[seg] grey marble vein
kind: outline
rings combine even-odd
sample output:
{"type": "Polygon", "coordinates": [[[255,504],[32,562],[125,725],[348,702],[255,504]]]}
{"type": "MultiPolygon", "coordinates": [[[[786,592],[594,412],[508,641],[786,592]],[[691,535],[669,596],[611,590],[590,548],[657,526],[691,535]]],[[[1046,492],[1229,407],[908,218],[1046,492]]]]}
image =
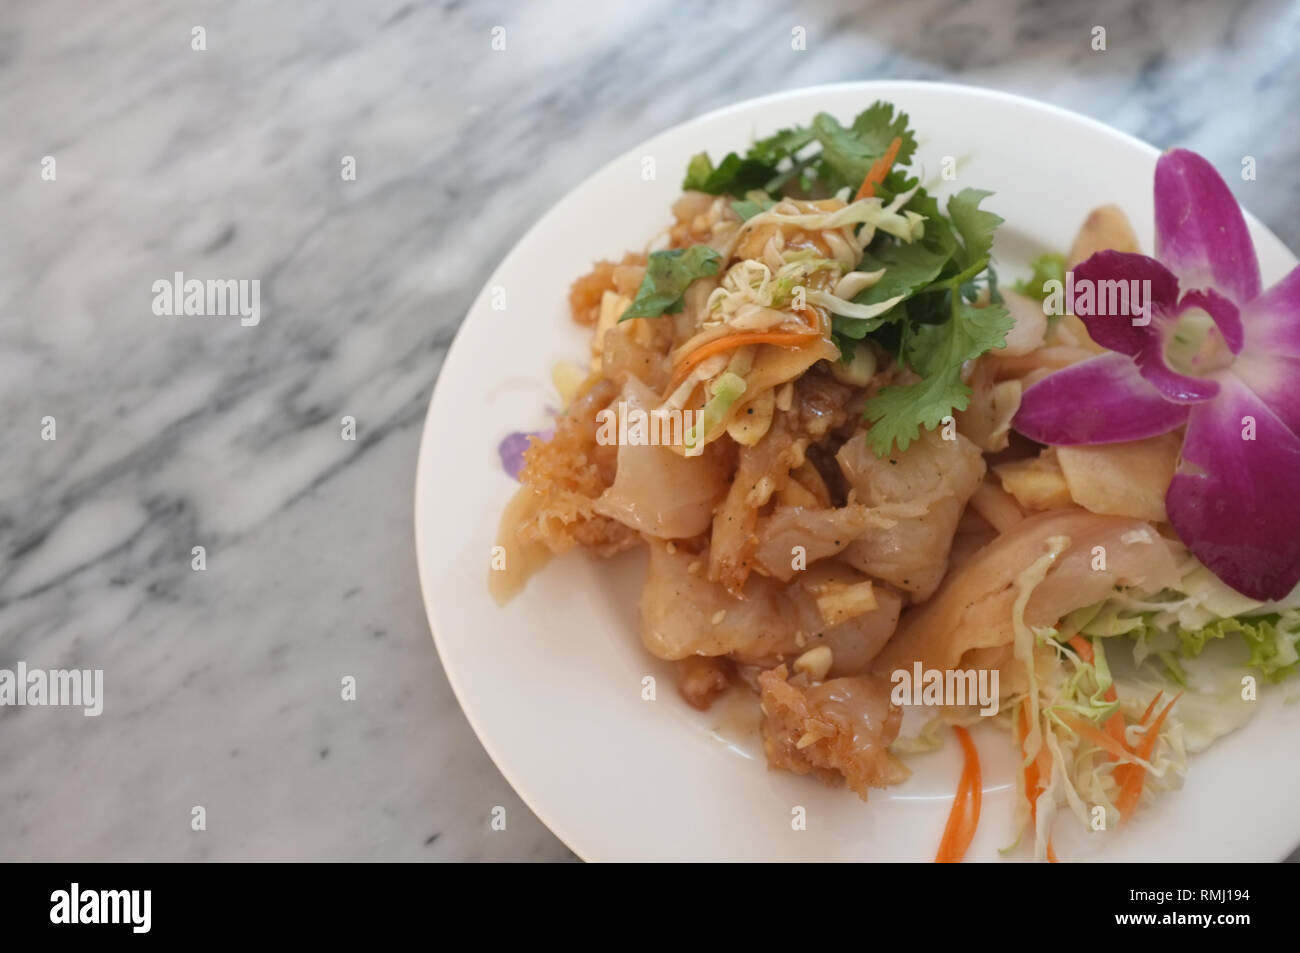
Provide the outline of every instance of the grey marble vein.
{"type": "Polygon", "coordinates": [[[99,668],[105,672],[105,713],[95,719],[64,709],[0,707],[0,859],[565,859],[572,856],[521,804],[472,736],[443,676],[422,612],[412,555],[411,498],[421,419],[444,353],[474,293],[525,227],[586,175],[640,140],[707,110],[759,94],[829,81],[891,77],[959,80],[1031,95],[1103,120],[1162,146],[1187,145],[1226,165],[1255,155],[1259,178],[1233,187],[1293,250],[1300,247],[1300,142],[1294,122],[1300,99],[1300,10],[1292,3],[1092,3],[926,0],[676,3],[193,2],[9,3],[0,17],[0,412],[0,667],[99,668]],[[151,285],[179,271],[190,277],[260,280],[262,321],[242,328],[238,316],[156,316],[151,285]],[[488,829],[493,806],[507,806],[508,831],[488,829]],[[1107,52],[1089,48],[1092,26],[1107,27],[1107,52]],[[492,27],[506,26],[507,50],[490,51],[492,27]],[[790,51],[792,27],[807,29],[808,50],[790,51]],[[357,701],[340,698],[343,677],[357,679],[357,701]],[[206,571],[191,569],[192,547],[206,547],[206,571]],[[341,439],[342,417],[356,418],[356,441],[341,439]],[[339,174],[344,155],[356,158],[355,182],[339,174]],[[191,829],[193,807],[206,809],[206,831],[191,829]],[[56,419],[56,440],[41,439],[44,417],[56,419]],[[192,49],[193,27],[204,27],[206,50],[192,49]],[[54,181],[41,178],[46,155],[56,160],[54,181]]]}

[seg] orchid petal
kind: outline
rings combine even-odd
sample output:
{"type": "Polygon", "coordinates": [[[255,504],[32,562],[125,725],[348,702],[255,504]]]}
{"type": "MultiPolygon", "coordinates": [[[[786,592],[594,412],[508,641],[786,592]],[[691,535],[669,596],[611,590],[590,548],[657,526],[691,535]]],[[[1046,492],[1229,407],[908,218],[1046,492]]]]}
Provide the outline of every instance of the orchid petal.
{"type": "Polygon", "coordinates": [[[1095,253],[1073,270],[1073,280],[1075,313],[1084,323],[1094,341],[1106,348],[1135,357],[1143,352],[1151,339],[1159,339],[1159,328],[1173,317],[1178,302],[1179,290],[1177,277],[1157,260],[1141,254],[1106,250],[1095,253]],[[1129,287],[1140,290],[1134,301],[1128,293],[1129,287]],[[1085,289],[1089,298],[1082,298],[1085,289]]]}
{"type": "Polygon", "coordinates": [[[1164,154],[1157,163],[1155,178],[1155,196],[1156,256],[1172,269],[1185,289],[1216,287],[1239,305],[1248,302],[1259,294],[1261,283],[1257,257],[1241,209],[1227,185],[1207,160],[1189,150],[1175,149],[1164,154]]]}
{"type": "Polygon", "coordinates": [[[1274,415],[1294,433],[1300,434],[1300,360],[1282,355],[1261,353],[1252,349],[1238,357],[1230,369],[1232,373],[1262,401],[1274,415]]]}
{"type": "Polygon", "coordinates": [[[1258,349],[1264,352],[1300,358],[1300,265],[1281,280],[1244,307],[1243,321],[1250,327],[1250,344],[1252,349],[1258,349]]]}
{"type": "Polygon", "coordinates": [[[1165,501],[1172,526],[1196,557],[1228,585],[1251,598],[1267,601],[1285,597],[1300,580],[1300,499],[1295,491],[1300,482],[1300,439],[1255,393],[1233,374],[1226,374],[1218,400],[1191,408],[1179,472],[1173,478],[1165,501]]]}
{"type": "MultiPolygon", "coordinates": [[[[1103,250],[1093,255],[1074,270],[1074,312],[1084,323],[1094,341],[1110,350],[1133,357],[1143,375],[1170,400],[1179,403],[1193,403],[1213,398],[1218,392],[1218,383],[1207,377],[1192,377],[1178,373],[1169,366],[1164,355],[1165,330],[1179,315],[1178,279],[1157,260],[1139,254],[1103,250]]],[[[1217,309],[1208,313],[1217,321],[1222,315],[1228,330],[1220,333],[1234,336],[1240,346],[1240,320],[1235,311],[1229,316],[1218,302],[1222,295],[1209,300],[1217,309]]]]}
{"type": "Polygon", "coordinates": [[[1214,398],[1220,391],[1220,384],[1212,377],[1194,377],[1181,374],[1171,368],[1165,359],[1162,342],[1155,341],[1135,360],[1141,375],[1158,389],[1165,399],[1178,404],[1195,404],[1214,398]]]}
{"type": "Polygon", "coordinates": [[[553,430],[528,432],[513,432],[507,435],[499,444],[498,451],[502,466],[506,473],[514,479],[518,480],[524,465],[524,455],[532,443],[531,438],[535,437],[544,442],[549,440],[553,435],[553,430]]]}
{"type": "Polygon", "coordinates": [[[1169,432],[1187,421],[1189,409],[1186,405],[1169,402],[1153,385],[1142,377],[1133,361],[1121,354],[1106,353],[1063,369],[1030,386],[1022,395],[1021,406],[1013,421],[1014,428],[1037,442],[1054,445],[1077,445],[1131,441],[1169,432]]]}
{"type": "Polygon", "coordinates": [[[1190,309],[1199,308],[1209,314],[1225,343],[1234,355],[1241,351],[1244,341],[1244,330],[1240,310],[1232,301],[1213,289],[1203,289],[1190,292],[1183,297],[1176,312],[1180,316],[1190,309]]]}

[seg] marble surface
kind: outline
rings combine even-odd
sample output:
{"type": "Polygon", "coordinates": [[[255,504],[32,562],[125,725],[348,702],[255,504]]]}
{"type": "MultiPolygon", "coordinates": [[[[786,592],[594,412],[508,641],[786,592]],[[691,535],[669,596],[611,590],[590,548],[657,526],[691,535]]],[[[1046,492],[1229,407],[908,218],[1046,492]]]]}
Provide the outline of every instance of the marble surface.
{"type": "Polygon", "coordinates": [[[102,668],[106,687],[102,716],[55,708],[0,708],[0,859],[306,859],[561,860],[572,856],[521,804],[475,740],[450,691],[429,636],[416,584],[411,517],[414,467],[422,417],[444,353],[471,298],[524,228],[592,171],[638,141],[706,110],[758,94],[830,81],[886,77],[952,79],[1024,93],[1088,114],[1163,146],[1190,145],[1226,167],[1255,155],[1258,181],[1236,184],[1244,201],[1294,249],[1300,249],[1299,10],[1294,3],[833,2],[673,3],[195,2],[53,2],[7,5],[0,17],[0,421],[0,667],[102,668]],[[180,271],[195,277],[260,280],[262,320],[154,314],[152,283],[180,271]],[[1090,49],[1092,26],[1107,27],[1107,51],[1090,49]],[[489,829],[496,805],[507,808],[507,831],[489,829]],[[790,50],[793,27],[806,28],[807,51],[790,50]],[[356,441],[341,439],[342,417],[356,418],[356,441]],[[491,50],[493,27],[505,26],[506,50],[491,50]],[[192,547],[206,547],[206,570],[192,569],[192,547]],[[345,155],[356,158],[355,182],[340,175],[345,155]],[[56,419],[56,440],[42,440],[42,418],[56,419]],[[193,807],[206,809],[206,830],[192,830],[193,807]],[[43,157],[55,157],[56,179],[42,179],[43,157]],[[345,677],[356,678],[356,700],[341,698],[345,677]],[[206,50],[193,50],[193,27],[205,28],[206,50]]]}

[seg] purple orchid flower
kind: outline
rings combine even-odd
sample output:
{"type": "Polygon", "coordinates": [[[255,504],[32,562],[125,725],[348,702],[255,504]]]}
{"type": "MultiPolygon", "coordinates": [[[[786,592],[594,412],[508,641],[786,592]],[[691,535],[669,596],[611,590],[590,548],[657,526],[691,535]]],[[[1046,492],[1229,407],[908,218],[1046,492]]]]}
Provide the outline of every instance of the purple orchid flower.
{"type": "Polygon", "coordinates": [[[498,446],[498,452],[504,471],[513,479],[518,480],[524,465],[524,454],[531,444],[531,438],[535,437],[544,442],[549,440],[555,434],[552,429],[542,431],[520,432],[512,432],[502,439],[498,446]]]}
{"type": "Polygon", "coordinates": [[[1027,389],[1013,426],[1034,441],[1057,445],[1099,444],[1142,439],[1186,426],[1179,467],[1166,494],[1166,507],[1172,526],[1194,555],[1229,586],[1256,600],[1281,600],[1300,582],[1300,318],[1300,266],[1263,293],[1257,257],[1242,212],[1225,182],[1204,157],[1178,148],[1161,156],[1155,174],[1156,257],[1110,251],[1096,253],[1074,270],[1075,286],[1123,280],[1150,289],[1139,321],[1133,308],[1116,307],[1118,296],[1097,294],[1089,315],[1079,314],[1093,339],[1109,352],[1054,373],[1027,389]]]}

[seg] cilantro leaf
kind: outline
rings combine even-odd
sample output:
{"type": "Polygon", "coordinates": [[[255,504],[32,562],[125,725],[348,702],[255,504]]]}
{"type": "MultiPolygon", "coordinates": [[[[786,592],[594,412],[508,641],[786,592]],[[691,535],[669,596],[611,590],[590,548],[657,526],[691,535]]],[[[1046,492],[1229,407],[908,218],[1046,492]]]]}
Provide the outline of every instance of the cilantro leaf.
{"type": "Polygon", "coordinates": [[[782,159],[791,157],[814,140],[814,135],[810,127],[796,127],[784,129],[765,139],[756,141],[747,153],[747,157],[774,165],[782,159]]]}
{"type": "Polygon", "coordinates": [[[854,298],[856,303],[873,304],[901,295],[908,297],[927,286],[939,277],[950,256],[948,252],[932,250],[920,242],[906,244],[891,242],[865,254],[858,269],[864,271],[876,271],[885,268],[885,273],[875,285],[865,289],[854,298]]]}
{"type": "Polygon", "coordinates": [[[999,288],[999,280],[997,272],[991,261],[986,268],[986,280],[989,291],[991,304],[1000,305],[1004,304],[1004,299],[999,288]]]}
{"type": "Polygon", "coordinates": [[[714,166],[707,152],[696,153],[689,161],[682,188],[686,190],[704,191],[704,187],[714,172],[714,166]]]}
{"type": "MultiPolygon", "coordinates": [[[[887,312],[869,321],[844,321],[843,333],[848,337],[859,339],[885,325],[910,319],[915,322],[930,323],[947,319],[948,305],[944,295],[931,295],[929,301],[913,301],[914,296],[958,271],[952,259],[957,243],[951,226],[940,210],[937,202],[921,188],[904,207],[925,217],[925,233],[921,240],[906,244],[882,233],[865,252],[857,270],[868,271],[886,270],[881,280],[855,297],[855,303],[873,304],[901,296],[904,300],[887,312]]],[[[917,181],[895,172],[885,181],[889,199],[914,187],[917,181]]]]}
{"type": "Polygon", "coordinates": [[[734,152],[728,154],[716,168],[706,153],[699,153],[690,160],[682,188],[686,190],[700,191],[715,195],[727,193],[742,197],[749,190],[762,189],[777,173],[774,165],[752,158],[742,158],[734,152]]]}
{"type": "MultiPolygon", "coordinates": [[[[884,182],[876,187],[876,193],[886,203],[893,201],[898,195],[916,188],[915,193],[903,208],[925,217],[924,232],[919,244],[936,254],[951,258],[959,245],[951,222],[943,213],[936,199],[923,188],[917,188],[918,180],[897,169],[887,175],[884,182]]],[[[890,236],[881,233],[868,251],[874,251],[879,247],[886,247],[896,241],[890,236]]],[[[961,269],[954,261],[939,277],[947,277],[961,269]]]]}
{"type": "Polygon", "coordinates": [[[976,308],[953,293],[951,318],[943,324],[910,326],[905,336],[903,347],[908,363],[923,378],[915,384],[888,386],[866,403],[864,415],[872,424],[867,436],[875,452],[883,457],[895,446],[902,452],[918,437],[920,428],[935,429],[946,416],[968,407],[971,390],[961,379],[961,364],[993,348],[1005,346],[1005,338],[1013,323],[1007,310],[995,306],[976,308]]]}
{"type": "Polygon", "coordinates": [[[822,161],[819,166],[819,175],[830,182],[830,191],[862,183],[875,160],[884,152],[883,148],[878,152],[870,152],[870,144],[861,141],[850,128],[846,130],[832,115],[820,113],[814,118],[813,129],[822,147],[822,161]]]}
{"type": "Polygon", "coordinates": [[[863,339],[872,328],[868,326],[872,324],[880,318],[878,318],[871,322],[848,318],[838,315],[832,315],[832,327],[833,337],[841,337],[855,341],[863,339]]]}
{"type": "MultiPolygon", "coordinates": [[[[889,203],[905,192],[913,193],[903,208],[924,217],[924,233],[917,242],[903,242],[884,232],[876,235],[857,268],[885,272],[880,281],[854,298],[861,305],[901,298],[889,311],[868,321],[833,316],[831,333],[844,361],[849,361],[858,341],[869,338],[919,375],[917,383],[887,387],[869,401],[863,414],[872,424],[868,437],[877,454],[906,449],[922,427],[935,428],[950,414],[969,406],[970,390],[961,378],[962,363],[1003,345],[1012,320],[1001,305],[996,276],[989,263],[994,233],[1002,218],[979,207],[988,192],[968,188],[947,199],[946,210],[905,171],[918,147],[907,116],[881,100],[861,111],[847,127],[828,114],[819,113],[808,127],[793,126],[757,142],[745,154],[729,153],[716,168],[704,152],[690,161],[684,188],[737,197],[731,206],[746,221],[768,206],[760,193],[779,199],[787,185],[805,196],[831,195],[845,188],[856,190],[897,137],[900,141],[894,166],[875,187],[875,195],[889,203]],[[973,307],[986,285],[991,307],[973,307]]],[[[678,309],[689,278],[664,276],[663,286],[644,283],[626,317],[641,315],[638,304],[657,313],[678,309]]]]}
{"type": "Polygon", "coordinates": [[[901,453],[918,437],[920,428],[935,429],[953,410],[964,410],[968,404],[971,390],[961,379],[959,366],[928,377],[913,384],[888,386],[868,401],[865,413],[871,424],[867,437],[875,453],[880,457],[892,453],[895,445],[901,453]]]}
{"type": "Polygon", "coordinates": [[[988,191],[967,188],[949,198],[947,205],[948,213],[957,232],[961,238],[962,245],[954,252],[954,256],[961,268],[967,268],[990,256],[995,229],[1004,221],[999,215],[979,209],[979,203],[992,193],[988,191]]]}
{"type": "Polygon", "coordinates": [[[743,220],[747,221],[751,218],[772,207],[775,202],[759,193],[751,193],[752,197],[731,202],[731,207],[743,220]]]}
{"type": "MultiPolygon", "coordinates": [[[[891,325],[897,358],[923,378],[914,384],[887,387],[868,402],[863,415],[873,424],[867,435],[877,455],[889,453],[896,444],[901,452],[918,436],[919,428],[933,429],[947,416],[968,406],[970,390],[961,378],[961,365],[994,347],[1002,347],[1012,323],[996,289],[996,276],[988,262],[995,230],[1003,219],[978,207],[989,193],[969,188],[949,198],[946,217],[935,199],[919,188],[905,207],[925,217],[925,233],[921,240],[907,245],[881,235],[868,248],[859,267],[863,270],[887,269],[880,282],[854,299],[867,304],[902,295],[904,302],[860,328],[834,327],[851,338],[891,325]],[[973,307],[980,292],[977,278],[984,273],[993,307],[973,307]]],[[[877,192],[890,198],[916,187],[916,181],[895,170],[877,192]]]]}
{"type": "Polygon", "coordinates": [[[907,303],[916,293],[930,286],[940,274],[949,260],[948,253],[932,251],[920,243],[905,244],[890,242],[865,255],[857,269],[863,271],[886,270],[878,283],[864,290],[852,300],[859,304],[876,304],[900,296],[904,299],[884,313],[868,320],[833,317],[833,331],[845,337],[858,341],[886,324],[906,320],[910,315],[907,303]]]}
{"type": "Polygon", "coordinates": [[[927,374],[977,358],[988,350],[1005,346],[1005,336],[1014,323],[1006,309],[994,306],[976,307],[956,296],[951,320],[942,324],[917,326],[908,344],[908,362],[917,373],[927,374]]]}
{"type": "Polygon", "coordinates": [[[744,155],[728,153],[716,167],[705,152],[691,158],[683,183],[683,189],[743,197],[749,190],[761,189],[775,196],[793,180],[807,190],[829,195],[845,187],[857,189],[874,163],[885,154],[894,137],[902,141],[895,161],[900,165],[909,164],[917,146],[905,113],[896,113],[893,105],[878,100],[857,116],[847,128],[827,113],[818,114],[810,127],[796,126],[780,130],[771,136],[755,142],[744,155]],[[815,142],[821,148],[801,160],[798,155],[815,142]]]}
{"type": "Polygon", "coordinates": [[[909,128],[908,114],[900,112],[895,116],[894,105],[878,99],[855,118],[851,128],[865,142],[870,142],[873,150],[882,156],[894,138],[900,138],[902,142],[895,161],[899,165],[909,165],[916,148],[915,136],[909,128]]]}
{"type": "Polygon", "coordinates": [[[818,170],[832,192],[844,187],[858,188],[876,161],[882,157],[895,137],[902,140],[895,162],[902,165],[909,163],[916,146],[914,136],[908,128],[908,116],[902,112],[895,118],[893,105],[878,101],[857,116],[851,126],[844,128],[831,114],[819,113],[813,120],[813,131],[822,146],[822,160],[818,170]]]}
{"type": "Polygon", "coordinates": [[[658,317],[665,313],[676,313],[681,311],[684,304],[683,296],[691,283],[698,278],[717,274],[721,262],[720,255],[708,245],[696,245],[689,248],[654,252],[650,254],[644,278],[632,303],[619,319],[620,322],[628,319],[658,317]]]}
{"type": "Polygon", "coordinates": [[[848,365],[852,360],[857,339],[852,336],[841,333],[837,330],[832,330],[832,342],[836,345],[839,350],[839,360],[841,364],[848,365]]]}

